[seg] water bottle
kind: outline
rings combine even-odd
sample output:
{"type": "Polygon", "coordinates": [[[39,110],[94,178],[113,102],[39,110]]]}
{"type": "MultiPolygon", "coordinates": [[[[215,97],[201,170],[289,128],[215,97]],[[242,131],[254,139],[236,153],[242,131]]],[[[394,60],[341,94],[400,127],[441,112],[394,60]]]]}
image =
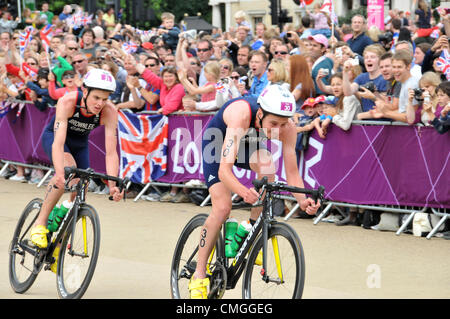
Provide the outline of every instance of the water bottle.
{"type": "Polygon", "coordinates": [[[237,231],[238,227],[238,223],[236,219],[232,218],[229,218],[225,223],[225,250],[226,252],[230,250],[230,246],[234,236],[237,231]]]}
{"type": "Polygon", "coordinates": [[[230,258],[235,257],[243,242],[252,228],[252,225],[248,222],[250,221],[243,221],[239,226],[236,232],[233,237],[233,239],[230,245],[226,246],[225,249],[226,257],[230,258]]]}
{"type": "Polygon", "coordinates": [[[54,217],[59,210],[61,206],[60,204],[57,204],[52,210],[50,214],[49,215],[47,227],[49,230],[53,222],[54,218],[54,217]]]}
{"type": "Polygon", "coordinates": [[[60,207],[60,208],[55,207],[49,217],[49,219],[48,230],[52,232],[56,232],[58,229],[64,217],[70,209],[72,207],[73,203],[67,200],[65,200],[60,207]]]}

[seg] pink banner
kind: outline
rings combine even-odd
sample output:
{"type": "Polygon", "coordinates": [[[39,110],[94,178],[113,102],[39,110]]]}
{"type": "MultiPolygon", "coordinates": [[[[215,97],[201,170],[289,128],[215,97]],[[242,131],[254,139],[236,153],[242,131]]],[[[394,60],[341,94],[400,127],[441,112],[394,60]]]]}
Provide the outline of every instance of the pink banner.
{"type": "Polygon", "coordinates": [[[367,0],[367,23],[368,27],[375,26],[379,28],[380,30],[384,30],[384,0],[367,0]]]}

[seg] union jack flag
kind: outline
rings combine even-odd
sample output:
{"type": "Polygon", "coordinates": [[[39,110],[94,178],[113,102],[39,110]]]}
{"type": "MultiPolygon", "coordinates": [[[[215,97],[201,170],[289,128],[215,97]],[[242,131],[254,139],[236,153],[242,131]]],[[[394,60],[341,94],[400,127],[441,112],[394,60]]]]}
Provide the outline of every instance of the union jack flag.
{"type": "Polygon", "coordinates": [[[334,6],[332,0],[325,0],[323,4],[320,9],[322,11],[327,12],[330,17],[332,21],[336,24],[338,23],[338,19],[334,11],[334,6]]]}
{"type": "Polygon", "coordinates": [[[37,79],[37,70],[32,68],[26,63],[22,63],[22,69],[26,75],[30,76],[33,80],[37,79]]]}
{"type": "Polygon", "coordinates": [[[447,49],[444,49],[441,53],[440,57],[437,59],[436,60],[436,65],[439,70],[446,76],[447,80],[450,80],[450,55],[447,49]]]}
{"type": "Polygon", "coordinates": [[[144,184],[156,180],[165,174],[167,166],[168,140],[168,117],[161,115],[153,115],[135,114],[131,112],[126,112],[120,111],[118,127],[120,150],[120,175],[122,178],[129,177],[132,182],[144,184]]]}
{"type": "Polygon", "coordinates": [[[23,54],[30,41],[32,40],[32,34],[34,30],[35,29],[31,26],[29,26],[25,28],[24,32],[19,34],[19,45],[21,57],[23,54]]]}
{"type": "Polygon", "coordinates": [[[40,30],[40,37],[42,44],[47,52],[49,52],[50,45],[50,41],[53,35],[53,25],[49,24],[48,24],[40,30]]]}
{"type": "Polygon", "coordinates": [[[127,54],[135,53],[137,51],[138,47],[134,42],[131,41],[123,43],[122,48],[127,54]]]}

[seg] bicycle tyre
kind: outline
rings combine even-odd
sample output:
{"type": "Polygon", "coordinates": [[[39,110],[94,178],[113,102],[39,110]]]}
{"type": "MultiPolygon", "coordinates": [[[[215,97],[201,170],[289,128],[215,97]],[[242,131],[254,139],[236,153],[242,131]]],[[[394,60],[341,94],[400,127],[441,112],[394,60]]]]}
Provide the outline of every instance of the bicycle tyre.
{"type": "MultiPolygon", "coordinates": [[[[170,282],[171,290],[171,295],[173,299],[188,299],[189,295],[188,284],[191,277],[195,271],[196,265],[197,253],[193,254],[197,248],[200,238],[200,231],[206,220],[209,215],[204,214],[200,214],[193,217],[186,225],[182,231],[180,236],[177,242],[172,261],[171,268],[170,282]],[[191,257],[192,261],[188,264],[182,262],[187,261],[191,257]]],[[[216,250],[210,264],[214,266],[217,256],[224,256],[224,249],[222,235],[219,233],[218,239],[216,245],[216,250]]]]}
{"type": "Polygon", "coordinates": [[[267,268],[264,273],[273,279],[269,282],[264,281],[262,277],[261,270],[262,266],[255,265],[256,259],[263,246],[263,238],[261,234],[256,241],[256,243],[250,252],[243,280],[242,293],[244,299],[257,299],[261,298],[268,299],[301,299],[304,287],[305,273],[304,254],[300,239],[295,231],[289,225],[282,223],[276,223],[270,226],[268,235],[267,252],[267,268]],[[276,238],[276,242],[278,247],[282,272],[282,281],[279,277],[278,269],[274,255],[274,246],[272,238],[276,238]]]}
{"type": "Polygon", "coordinates": [[[23,249],[19,244],[20,238],[24,238],[22,243],[31,246],[31,239],[29,233],[30,229],[38,215],[43,201],[39,198],[35,198],[29,202],[22,213],[16,226],[12,240],[9,247],[9,278],[12,289],[17,293],[25,293],[33,284],[39,274],[34,272],[34,265],[35,256],[23,249]],[[29,272],[29,274],[25,275],[25,279],[21,280],[19,274],[22,270],[19,270],[16,264],[16,259],[19,255],[22,256],[21,264],[23,271],[29,272]],[[27,267],[33,267],[32,269],[25,267],[25,258],[32,263],[27,267]],[[25,237],[22,231],[27,231],[28,233],[25,237]]]}
{"type": "Polygon", "coordinates": [[[73,242],[75,254],[70,256],[70,247],[72,232],[72,223],[70,223],[62,240],[58,260],[56,282],[57,280],[57,289],[59,298],[64,299],[78,299],[82,297],[86,291],[92,279],[96,267],[100,246],[100,224],[98,215],[95,209],[89,205],[85,204],[80,207],[78,212],[75,238],[73,242]],[[86,239],[91,241],[86,247],[91,251],[87,256],[82,256],[81,252],[85,253],[85,243],[83,235],[83,220],[86,220],[86,230],[89,221],[90,234],[86,234],[86,239]],[[87,268],[84,276],[79,275],[82,267],[87,268]],[[78,235],[81,231],[82,239],[78,239],[78,235]],[[85,258],[90,258],[89,262],[84,261],[85,258]]]}

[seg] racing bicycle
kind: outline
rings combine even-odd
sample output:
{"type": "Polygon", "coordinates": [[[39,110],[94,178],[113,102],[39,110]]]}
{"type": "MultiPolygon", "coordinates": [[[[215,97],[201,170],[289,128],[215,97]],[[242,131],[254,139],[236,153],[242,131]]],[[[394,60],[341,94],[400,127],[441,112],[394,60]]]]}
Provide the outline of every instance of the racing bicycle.
{"type": "Polygon", "coordinates": [[[58,296],[64,299],[77,299],[83,296],[89,285],[95,270],[99,253],[100,243],[100,224],[98,215],[94,207],[86,203],[86,192],[90,179],[97,178],[115,181],[121,192],[127,185],[129,180],[94,172],[92,169],[79,169],[75,167],[65,167],[65,191],[77,191],[73,206],[65,216],[57,232],[47,234],[48,247],[44,249],[37,248],[30,240],[30,231],[38,216],[43,202],[41,198],[35,198],[28,203],[18,221],[9,249],[9,278],[12,289],[17,293],[25,293],[33,284],[42,268],[47,271],[55,261],[53,254],[56,248],[60,247],[57,264],[56,277],[58,296]],[[75,178],[79,178],[78,182],[69,188],[68,184],[75,178]]]}
{"type": "MultiPolygon", "coordinates": [[[[322,185],[316,190],[300,188],[287,185],[283,182],[268,182],[267,177],[252,182],[255,188],[260,194],[258,203],[263,205],[263,210],[247,236],[235,257],[230,259],[225,256],[225,227],[222,227],[222,235],[219,231],[218,239],[207,261],[207,275],[210,281],[208,299],[217,299],[222,298],[226,290],[234,289],[243,272],[242,296],[245,299],[264,299],[291,298],[298,299],[302,297],[305,277],[305,257],[299,236],[291,226],[277,221],[274,217],[272,203],[274,199],[283,197],[284,192],[309,194],[317,202],[323,203],[324,189],[322,185]],[[258,256],[262,253],[262,265],[258,256]]],[[[172,298],[189,298],[188,284],[196,269],[200,232],[208,215],[200,214],[193,217],[183,229],[176,245],[172,262],[170,281],[172,298]]]]}

